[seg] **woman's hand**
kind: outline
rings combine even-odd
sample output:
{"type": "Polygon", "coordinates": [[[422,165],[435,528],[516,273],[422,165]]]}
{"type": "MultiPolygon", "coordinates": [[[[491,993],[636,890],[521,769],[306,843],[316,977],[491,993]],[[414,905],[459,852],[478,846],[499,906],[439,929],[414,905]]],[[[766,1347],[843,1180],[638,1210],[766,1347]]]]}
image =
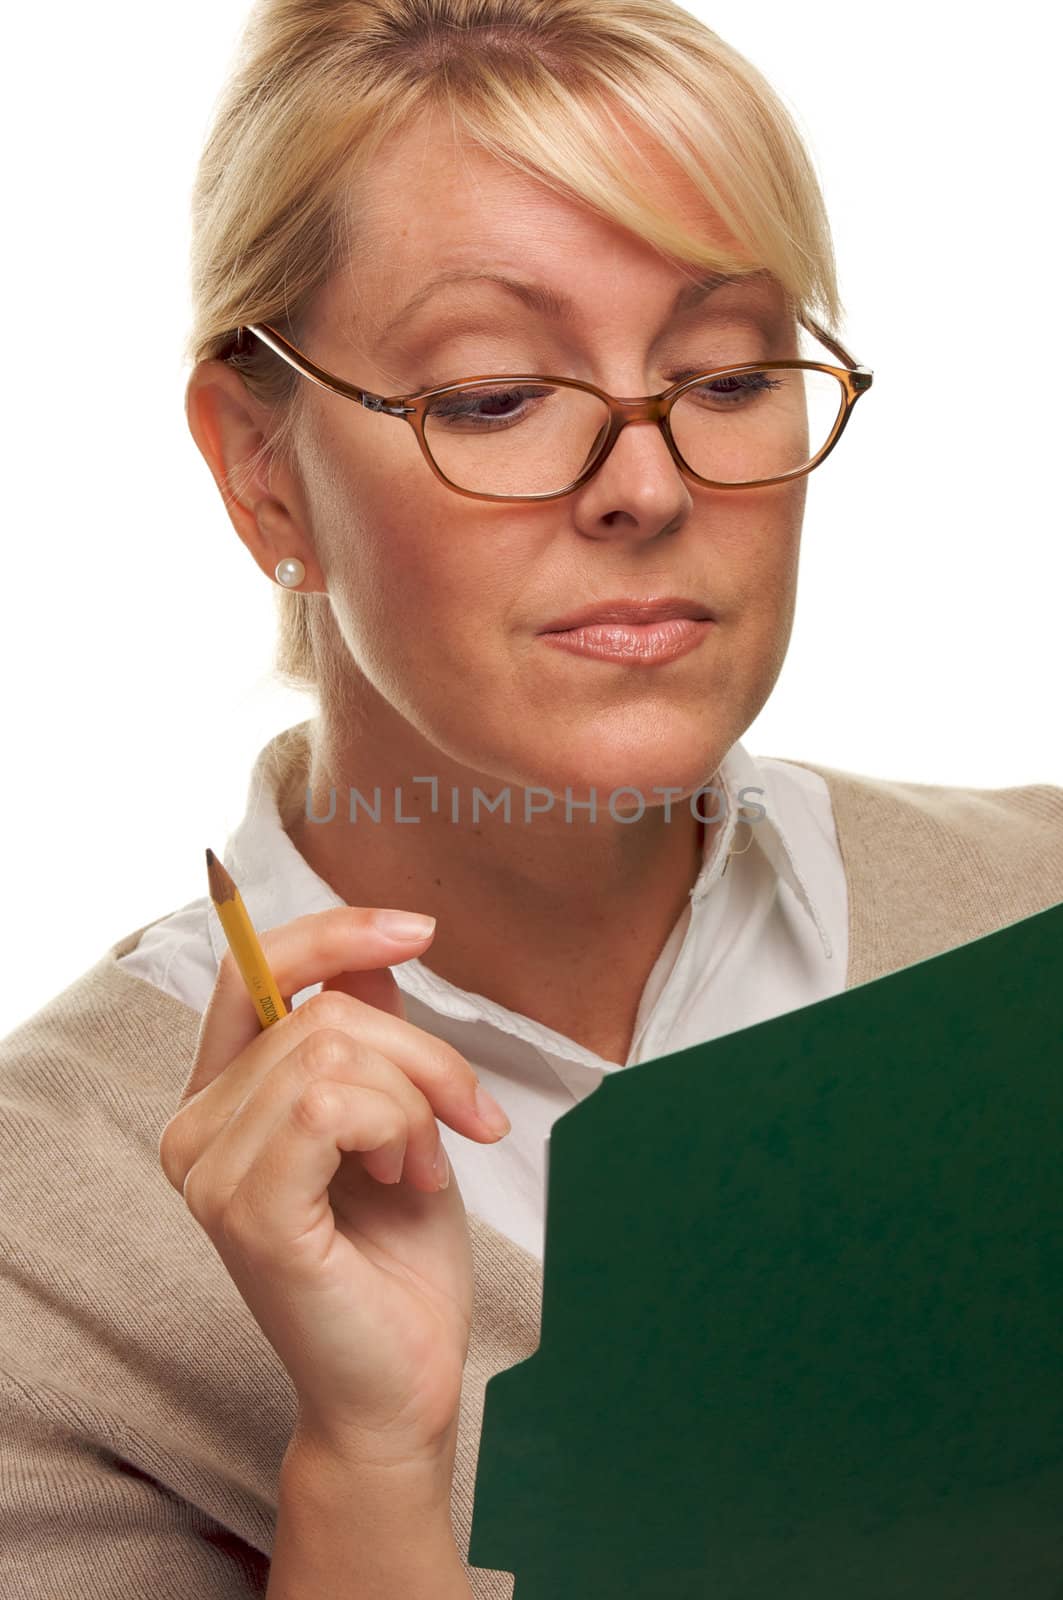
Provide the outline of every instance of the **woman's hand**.
{"type": "Polygon", "coordinates": [[[456,1181],[440,1190],[441,1150],[436,1120],[483,1144],[498,1140],[476,1113],[476,1074],[459,1051],[408,1022],[389,964],[410,959],[426,947],[432,934],[396,942],[375,925],[373,909],[342,907],[298,918],[262,934],[262,946],[286,1003],[302,988],[323,980],[327,987],[264,1031],[231,953],[226,951],[201,1028],[194,1066],[158,1148],[164,1171],[212,1242],[252,1313],[290,1374],[299,1399],[298,1432],[338,1458],[372,1467],[427,1461],[453,1446],[472,1312],[472,1262],[464,1208],[456,1181]]]}

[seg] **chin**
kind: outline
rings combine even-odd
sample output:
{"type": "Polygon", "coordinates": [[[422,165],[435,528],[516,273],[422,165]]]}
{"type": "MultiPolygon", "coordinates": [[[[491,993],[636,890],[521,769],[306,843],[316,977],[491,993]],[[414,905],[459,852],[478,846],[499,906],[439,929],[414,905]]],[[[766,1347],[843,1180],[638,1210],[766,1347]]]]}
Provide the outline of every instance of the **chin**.
{"type": "Polygon", "coordinates": [[[590,736],[582,745],[578,739],[562,739],[540,759],[521,762],[521,769],[529,775],[521,780],[525,787],[548,789],[562,805],[567,790],[573,801],[589,801],[593,792],[596,797],[599,815],[608,812],[610,795],[615,795],[616,814],[630,812],[633,818],[640,813],[640,796],[647,810],[664,805],[666,796],[662,791],[672,791],[671,805],[685,804],[686,798],[710,782],[729,744],[718,745],[704,738],[698,741],[671,735],[621,743],[590,736]],[[635,795],[615,793],[627,789],[636,791],[635,795]]]}

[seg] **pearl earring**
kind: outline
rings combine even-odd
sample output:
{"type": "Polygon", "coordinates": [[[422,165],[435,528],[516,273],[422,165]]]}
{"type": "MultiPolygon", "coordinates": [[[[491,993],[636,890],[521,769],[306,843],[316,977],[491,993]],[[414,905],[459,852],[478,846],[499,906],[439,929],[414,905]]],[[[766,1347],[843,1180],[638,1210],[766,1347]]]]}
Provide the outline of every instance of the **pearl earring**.
{"type": "Polygon", "coordinates": [[[302,583],[306,575],[305,566],[299,558],[291,557],[279,561],[275,569],[275,575],[278,582],[288,588],[295,589],[302,583]]]}

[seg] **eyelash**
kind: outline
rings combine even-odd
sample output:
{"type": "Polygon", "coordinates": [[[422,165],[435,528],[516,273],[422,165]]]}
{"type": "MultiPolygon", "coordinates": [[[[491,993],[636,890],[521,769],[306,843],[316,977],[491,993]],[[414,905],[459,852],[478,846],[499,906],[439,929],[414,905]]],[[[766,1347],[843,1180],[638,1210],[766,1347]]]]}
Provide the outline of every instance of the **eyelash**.
{"type": "Polygon", "coordinates": [[[731,365],[746,365],[752,363],[742,362],[727,363],[718,361],[699,366],[691,366],[681,369],[674,369],[665,375],[667,379],[669,386],[684,381],[688,378],[692,378],[706,371],[711,371],[731,365]]]}
{"type": "MultiPolygon", "coordinates": [[[[665,374],[666,388],[690,378],[695,377],[701,373],[730,365],[743,365],[751,363],[741,362],[730,363],[718,361],[698,365],[689,366],[681,369],[673,369],[665,374]]],[[[435,388],[445,387],[446,382],[459,380],[446,380],[438,381],[426,380],[418,382],[416,386],[410,390],[410,394],[420,394],[435,388]]],[[[509,374],[499,374],[504,377],[509,374]]]]}

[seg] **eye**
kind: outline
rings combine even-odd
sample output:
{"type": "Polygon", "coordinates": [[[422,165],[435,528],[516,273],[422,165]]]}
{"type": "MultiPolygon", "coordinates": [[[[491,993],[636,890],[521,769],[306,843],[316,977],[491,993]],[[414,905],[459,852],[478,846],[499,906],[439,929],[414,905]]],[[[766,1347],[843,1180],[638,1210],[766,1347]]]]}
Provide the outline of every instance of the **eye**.
{"type": "Polygon", "coordinates": [[[485,429],[508,425],[522,420],[530,413],[533,403],[554,392],[547,386],[525,385],[499,385],[454,392],[431,402],[426,415],[433,421],[451,426],[464,426],[485,429]]]}
{"type": "Polygon", "coordinates": [[[760,396],[783,387],[784,375],[773,377],[762,371],[753,371],[709,379],[686,392],[680,399],[680,404],[690,401],[714,402],[719,409],[736,409],[760,396]]]}
{"type": "Polygon", "coordinates": [[[752,364],[765,359],[764,347],[756,348],[749,346],[716,354],[697,364],[689,363],[681,367],[670,368],[664,375],[667,381],[672,384],[683,382],[705,373],[752,364]]]}

